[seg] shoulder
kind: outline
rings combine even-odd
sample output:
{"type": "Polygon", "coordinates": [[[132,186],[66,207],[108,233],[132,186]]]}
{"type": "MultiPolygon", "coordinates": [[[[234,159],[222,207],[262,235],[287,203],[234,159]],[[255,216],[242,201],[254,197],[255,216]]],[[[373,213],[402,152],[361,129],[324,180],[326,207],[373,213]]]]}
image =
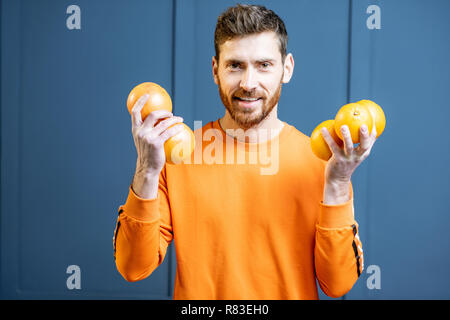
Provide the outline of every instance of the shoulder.
{"type": "Polygon", "coordinates": [[[309,135],[306,134],[294,126],[286,122],[284,122],[288,127],[290,129],[292,136],[293,134],[295,138],[302,141],[309,142],[310,138],[309,135]]]}
{"type": "Polygon", "coordinates": [[[294,126],[286,122],[284,122],[284,123],[286,127],[286,131],[287,133],[285,138],[289,141],[289,144],[293,144],[299,147],[304,147],[304,148],[308,147],[310,150],[310,139],[309,135],[306,134],[294,126]]]}
{"type": "Polygon", "coordinates": [[[194,131],[193,129],[194,134],[202,134],[206,131],[214,128],[214,121],[210,121],[205,124],[201,121],[194,121],[194,131]]]}
{"type": "Polygon", "coordinates": [[[326,162],[316,157],[312,151],[310,142],[311,140],[310,136],[294,126],[286,122],[285,123],[288,127],[289,133],[286,138],[287,138],[287,143],[286,145],[292,153],[295,149],[300,153],[303,160],[309,163],[309,165],[319,170],[323,170],[326,164],[326,162]]]}

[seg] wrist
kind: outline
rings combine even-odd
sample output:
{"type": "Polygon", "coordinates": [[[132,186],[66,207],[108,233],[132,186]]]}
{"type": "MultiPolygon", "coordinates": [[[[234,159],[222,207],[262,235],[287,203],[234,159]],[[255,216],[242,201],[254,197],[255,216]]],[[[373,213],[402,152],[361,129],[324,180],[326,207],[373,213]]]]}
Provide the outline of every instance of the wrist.
{"type": "Polygon", "coordinates": [[[135,172],[135,176],[138,176],[143,179],[148,180],[154,180],[155,178],[159,178],[159,175],[161,170],[156,170],[156,169],[145,166],[139,165],[139,161],[138,159],[135,172]]]}
{"type": "Polygon", "coordinates": [[[159,173],[157,174],[153,172],[144,171],[140,170],[136,170],[136,172],[134,176],[131,184],[131,188],[138,197],[145,199],[153,199],[157,197],[157,193],[159,182],[159,173]]]}
{"type": "Polygon", "coordinates": [[[145,181],[149,181],[158,180],[159,178],[159,174],[160,173],[149,170],[150,171],[144,170],[136,170],[134,177],[137,179],[145,181]]]}
{"type": "Polygon", "coordinates": [[[132,185],[133,187],[137,186],[141,186],[147,184],[151,184],[158,183],[159,181],[159,174],[153,173],[155,172],[145,171],[140,171],[136,170],[132,181],[132,185]]]}
{"type": "Polygon", "coordinates": [[[323,203],[327,205],[337,205],[342,204],[350,200],[350,180],[347,181],[326,181],[324,186],[323,203]]]}

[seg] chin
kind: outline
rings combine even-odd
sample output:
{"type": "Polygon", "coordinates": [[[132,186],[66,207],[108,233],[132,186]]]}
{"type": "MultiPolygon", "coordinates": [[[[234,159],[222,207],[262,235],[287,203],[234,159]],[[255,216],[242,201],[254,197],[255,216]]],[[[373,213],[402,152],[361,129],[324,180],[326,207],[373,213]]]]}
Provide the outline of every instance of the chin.
{"type": "Polygon", "coordinates": [[[233,120],[241,127],[244,129],[248,129],[257,125],[263,121],[266,117],[260,112],[258,112],[258,113],[254,115],[244,114],[237,113],[237,114],[232,115],[233,120]]]}

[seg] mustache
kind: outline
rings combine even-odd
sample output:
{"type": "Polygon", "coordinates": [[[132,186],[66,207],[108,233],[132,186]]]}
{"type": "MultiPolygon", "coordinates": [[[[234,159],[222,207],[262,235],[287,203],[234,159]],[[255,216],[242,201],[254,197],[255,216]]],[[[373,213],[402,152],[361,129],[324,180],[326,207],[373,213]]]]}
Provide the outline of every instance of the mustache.
{"type": "Polygon", "coordinates": [[[265,97],[264,93],[258,92],[255,90],[251,91],[239,90],[240,91],[236,91],[233,95],[233,97],[244,98],[265,98],[265,97]]]}

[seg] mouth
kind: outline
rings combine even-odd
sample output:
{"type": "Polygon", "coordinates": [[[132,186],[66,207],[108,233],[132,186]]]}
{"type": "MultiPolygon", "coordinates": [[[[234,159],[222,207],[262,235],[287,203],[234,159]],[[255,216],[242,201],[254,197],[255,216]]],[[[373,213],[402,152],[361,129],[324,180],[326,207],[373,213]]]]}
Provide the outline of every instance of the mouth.
{"type": "Polygon", "coordinates": [[[258,102],[263,98],[257,98],[239,97],[235,97],[237,96],[233,97],[233,100],[237,101],[239,105],[244,107],[249,108],[253,107],[258,104],[258,102]]]}

